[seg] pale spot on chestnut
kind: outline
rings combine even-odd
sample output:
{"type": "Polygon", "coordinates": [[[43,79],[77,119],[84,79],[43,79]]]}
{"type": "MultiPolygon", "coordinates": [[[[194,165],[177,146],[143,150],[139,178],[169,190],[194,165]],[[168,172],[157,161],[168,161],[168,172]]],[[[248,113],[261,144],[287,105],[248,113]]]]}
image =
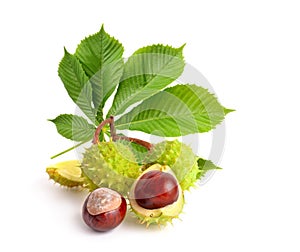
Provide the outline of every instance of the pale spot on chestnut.
{"type": "Polygon", "coordinates": [[[92,192],[89,197],[87,203],[87,208],[88,212],[92,215],[96,215],[116,209],[120,206],[122,202],[121,195],[118,193],[108,188],[99,188],[92,192]]]}

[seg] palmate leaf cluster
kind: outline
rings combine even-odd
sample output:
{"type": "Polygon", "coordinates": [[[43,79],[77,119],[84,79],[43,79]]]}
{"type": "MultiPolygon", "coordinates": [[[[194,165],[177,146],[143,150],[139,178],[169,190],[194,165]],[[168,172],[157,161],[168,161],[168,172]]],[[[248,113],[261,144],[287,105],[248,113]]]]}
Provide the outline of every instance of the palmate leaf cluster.
{"type": "Polygon", "coordinates": [[[91,140],[96,126],[109,116],[116,116],[115,126],[117,130],[133,130],[168,137],[176,137],[196,133],[207,132],[213,129],[224,120],[226,114],[231,111],[223,107],[218,101],[216,97],[205,88],[188,83],[169,86],[181,76],[185,65],[183,54],[183,46],[176,48],[159,44],[147,46],[137,50],[125,61],[123,57],[124,49],[121,43],[107,33],[102,26],[99,32],[82,40],[73,55],[65,49],[64,55],[59,65],[58,73],[69,96],[83,113],[84,117],[72,114],[62,114],[51,120],[56,126],[58,133],[64,137],[74,141],[83,142],[91,140]],[[107,114],[103,114],[103,109],[108,99],[114,93],[111,106],[107,114]]]}

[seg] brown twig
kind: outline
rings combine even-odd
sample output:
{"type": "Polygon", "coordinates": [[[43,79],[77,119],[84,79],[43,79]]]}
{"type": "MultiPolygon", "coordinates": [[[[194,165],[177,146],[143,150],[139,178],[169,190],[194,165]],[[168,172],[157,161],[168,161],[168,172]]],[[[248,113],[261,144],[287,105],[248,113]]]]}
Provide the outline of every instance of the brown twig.
{"type": "Polygon", "coordinates": [[[122,136],[116,135],[114,141],[119,140],[124,140],[132,142],[140,145],[144,147],[148,150],[151,150],[152,146],[152,144],[146,141],[140,139],[128,137],[126,136],[122,136]]]}
{"type": "Polygon", "coordinates": [[[112,116],[111,117],[106,119],[100,123],[96,130],[94,134],[93,143],[94,144],[98,144],[99,142],[99,136],[101,131],[106,124],[110,124],[110,126],[113,121],[114,120],[112,116]]]}
{"type": "Polygon", "coordinates": [[[113,116],[109,117],[111,118],[110,127],[110,132],[112,140],[115,141],[115,137],[117,136],[115,127],[114,122],[114,117],[113,116]]]}
{"type": "Polygon", "coordinates": [[[124,140],[132,142],[140,145],[144,147],[148,150],[150,150],[151,149],[153,145],[150,143],[146,141],[140,139],[124,136],[117,135],[114,123],[114,118],[115,117],[111,116],[110,117],[101,122],[97,128],[95,132],[93,140],[93,144],[98,144],[99,142],[99,136],[101,131],[106,124],[108,124],[110,125],[110,129],[111,137],[113,141],[122,140],[124,140]]]}

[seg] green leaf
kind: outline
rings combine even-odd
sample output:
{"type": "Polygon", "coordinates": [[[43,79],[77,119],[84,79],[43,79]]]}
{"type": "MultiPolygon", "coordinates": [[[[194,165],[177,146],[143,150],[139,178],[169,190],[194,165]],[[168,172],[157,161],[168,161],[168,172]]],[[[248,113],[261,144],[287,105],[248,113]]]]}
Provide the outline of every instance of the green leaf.
{"type": "Polygon", "coordinates": [[[223,169],[215,165],[212,161],[203,159],[204,158],[200,158],[197,160],[199,172],[197,175],[197,179],[199,179],[204,176],[205,176],[206,172],[210,170],[216,170],[223,169]]]}
{"type": "Polygon", "coordinates": [[[175,48],[158,44],[142,48],[138,50],[129,58],[124,67],[124,72],[111,108],[108,113],[108,116],[122,114],[129,106],[145,99],[157,93],[178,78],[182,73],[184,66],[184,62],[182,53],[183,47],[175,48]]]}
{"type": "Polygon", "coordinates": [[[118,83],[123,72],[123,62],[124,61],[121,60],[113,62],[112,63],[103,65],[103,67],[96,74],[91,77],[90,81],[92,85],[93,93],[93,102],[95,107],[98,111],[102,110],[107,99],[108,99],[115,89],[118,83]]]}
{"type": "Polygon", "coordinates": [[[212,170],[217,169],[223,169],[215,165],[212,161],[203,159],[204,158],[199,158],[197,161],[199,170],[204,171],[212,170]]]}
{"type": "Polygon", "coordinates": [[[55,118],[56,119],[48,120],[55,124],[58,132],[60,134],[65,138],[80,142],[81,141],[86,141],[92,139],[93,136],[95,131],[95,126],[88,123],[87,120],[82,117],[70,114],[62,114],[55,118]]]}
{"type": "Polygon", "coordinates": [[[59,65],[58,73],[70,97],[86,115],[90,120],[94,121],[95,119],[94,110],[92,106],[92,89],[91,84],[83,69],[78,59],[74,56],[68,53],[65,48],[65,54],[59,65]]]}
{"type": "Polygon", "coordinates": [[[117,40],[106,33],[103,26],[99,32],[88,37],[81,41],[76,50],[75,55],[81,62],[85,71],[90,78],[96,73],[106,64],[110,64],[120,60],[122,57],[124,49],[121,43],[117,40]]]}
{"type": "Polygon", "coordinates": [[[113,92],[119,82],[123,72],[123,61],[122,57],[124,49],[121,43],[120,43],[114,38],[107,34],[102,26],[100,31],[97,33],[88,37],[81,41],[76,50],[75,55],[81,63],[86,73],[91,80],[93,91],[93,101],[95,108],[99,110],[104,106],[105,102],[108,98],[113,92]]]}
{"type": "Polygon", "coordinates": [[[124,115],[115,122],[117,129],[121,130],[126,129],[142,131],[151,134],[160,136],[173,137],[201,132],[206,132],[212,129],[224,119],[224,109],[219,103],[214,95],[208,92],[208,90],[198,86],[186,84],[184,85],[178,85],[168,88],[149,98],[136,107],[128,113],[124,115]]]}

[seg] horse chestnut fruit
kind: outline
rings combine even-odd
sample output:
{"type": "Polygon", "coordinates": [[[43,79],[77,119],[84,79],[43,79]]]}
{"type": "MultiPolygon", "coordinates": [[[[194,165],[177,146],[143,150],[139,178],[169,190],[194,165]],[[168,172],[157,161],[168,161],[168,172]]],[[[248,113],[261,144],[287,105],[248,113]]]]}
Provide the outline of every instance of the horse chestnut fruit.
{"type": "Polygon", "coordinates": [[[112,229],[118,226],[123,220],[125,216],[127,210],[127,206],[126,201],[122,195],[115,191],[108,188],[98,188],[89,194],[84,203],[82,212],[82,216],[84,221],[88,226],[96,231],[107,231],[112,229]]]}
{"type": "Polygon", "coordinates": [[[178,185],[177,181],[175,177],[169,173],[157,170],[153,170],[148,172],[141,176],[136,185],[134,191],[134,196],[137,203],[142,207],[148,209],[155,209],[164,207],[173,203],[178,199],[179,194],[178,185]]]}
{"type": "Polygon", "coordinates": [[[133,184],[129,194],[129,200],[132,211],[137,216],[141,223],[146,223],[147,227],[152,224],[165,225],[174,219],[177,218],[182,211],[184,204],[184,196],[181,188],[175,175],[170,167],[166,165],[154,164],[143,171],[143,172],[133,184]]]}

